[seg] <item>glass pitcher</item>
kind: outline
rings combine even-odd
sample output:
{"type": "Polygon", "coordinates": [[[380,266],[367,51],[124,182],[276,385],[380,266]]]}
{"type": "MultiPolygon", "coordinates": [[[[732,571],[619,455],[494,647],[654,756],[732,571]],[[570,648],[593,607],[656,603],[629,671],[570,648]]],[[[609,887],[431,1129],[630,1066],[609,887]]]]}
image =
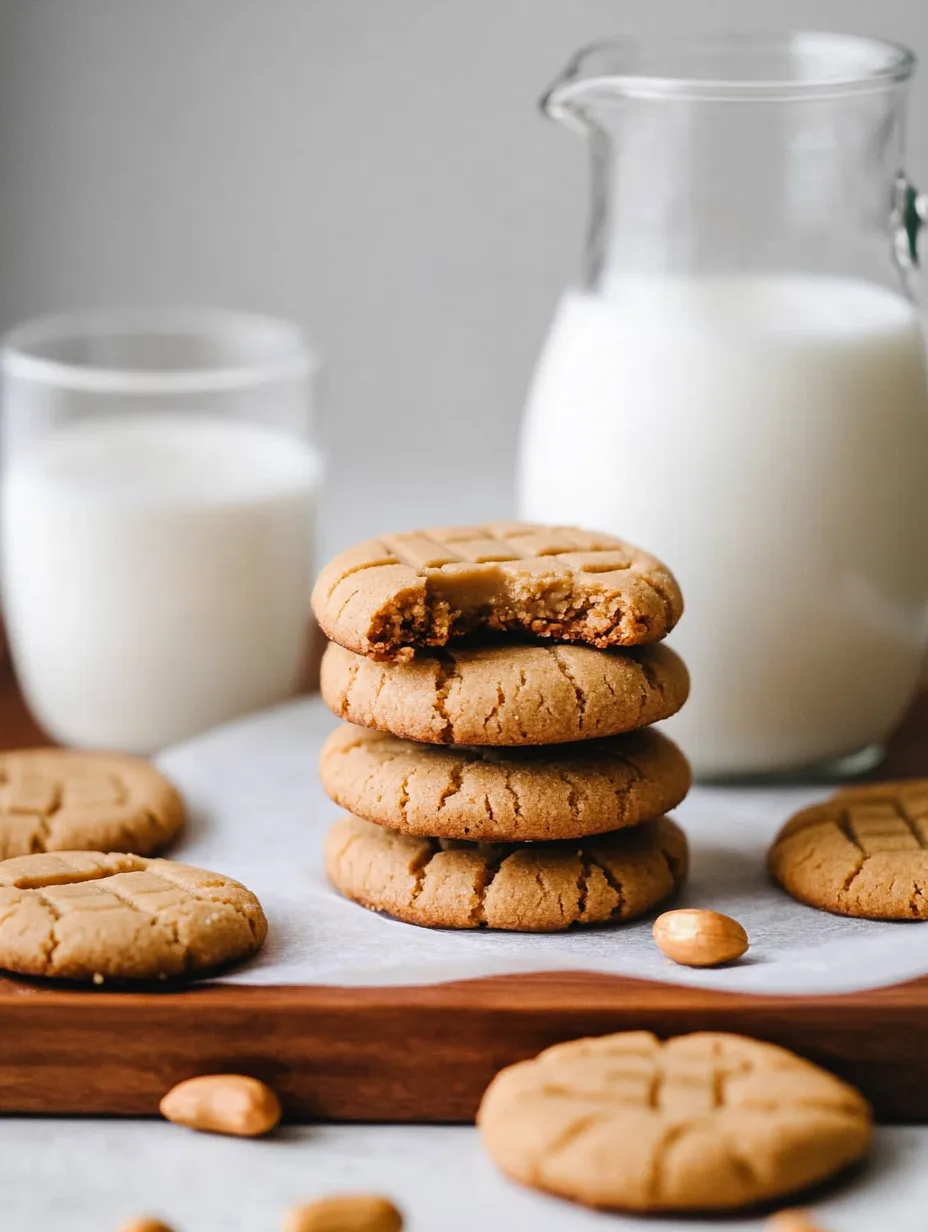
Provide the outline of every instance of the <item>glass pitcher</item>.
{"type": "Polygon", "coordinates": [[[520,514],[528,519],[585,525],[618,534],[664,558],[681,582],[688,611],[670,640],[690,666],[693,688],[689,705],[668,726],[703,777],[855,771],[874,765],[919,682],[928,634],[928,401],[923,334],[911,280],[925,206],[902,172],[906,88],[916,63],[909,50],[866,38],[799,33],[782,39],[737,38],[658,45],[599,44],[577,55],[543,100],[546,113],[586,136],[592,158],[591,208],[583,277],[563,296],[537,367],[525,412],[518,476],[520,514]]]}

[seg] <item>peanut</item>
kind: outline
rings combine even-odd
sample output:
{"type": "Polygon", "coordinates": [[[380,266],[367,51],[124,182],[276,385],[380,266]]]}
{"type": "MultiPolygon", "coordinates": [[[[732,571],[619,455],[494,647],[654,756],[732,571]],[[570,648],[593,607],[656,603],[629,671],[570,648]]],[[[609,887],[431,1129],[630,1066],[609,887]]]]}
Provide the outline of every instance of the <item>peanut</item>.
{"type": "Polygon", "coordinates": [[[766,1227],[768,1232],[826,1232],[820,1226],[812,1221],[806,1212],[800,1209],[787,1209],[774,1214],[768,1219],[766,1227]]]}
{"type": "Polygon", "coordinates": [[[147,1217],[136,1217],[121,1225],[119,1232],[174,1232],[169,1226],[156,1219],[147,1217]]]}
{"type": "Polygon", "coordinates": [[[170,1121],[201,1131],[248,1137],[262,1135],[273,1129],[281,1119],[281,1107],[276,1094],[262,1082],[252,1077],[234,1074],[212,1074],[192,1078],[175,1085],[162,1099],[159,1106],[163,1116],[170,1121]]]}
{"type": "Polygon", "coordinates": [[[309,1204],[292,1208],[284,1219],[283,1232],[402,1232],[403,1218],[397,1208],[387,1199],[374,1195],[345,1195],[332,1197],[309,1204]]]}
{"type": "Polygon", "coordinates": [[[691,909],[678,909],[661,914],[653,925],[653,937],[659,949],[669,958],[679,964],[694,967],[709,967],[733,961],[745,953],[749,945],[748,937],[743,927],[733,918],[711,910],[691,909]]]}

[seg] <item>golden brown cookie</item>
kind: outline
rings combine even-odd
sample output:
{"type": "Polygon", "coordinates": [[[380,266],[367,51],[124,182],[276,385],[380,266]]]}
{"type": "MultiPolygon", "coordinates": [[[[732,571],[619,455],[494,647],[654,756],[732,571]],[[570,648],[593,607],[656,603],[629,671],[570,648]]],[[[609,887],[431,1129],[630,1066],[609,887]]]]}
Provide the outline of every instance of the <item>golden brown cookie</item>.
{"type": "Polygon", "coordinates": [[[788,1194],[825,1180],[862,1156],[871,1137],[870,1109],[860,1093],[820,1068],[779,1047],[735,1035],[702,1032],[661,1041],[647,1031],[636,1031],[564,1043],[502,1071],[489,1085],[477,1117],[485,1148],[500,1168],[515,1181],[592,1206],[640,1211],[707,1211],[745,1207],[788,1194]]]}
{"type": "Polygon", "coordinates": [[[831,799],[839,798],[862,800],[882,800],[899,798],[904,794],[909,803],[918,811],[928,815],[928,779],[913,779],[855,783],[840,786],[833,793],[831,799]],[[919,805],[919,797],[923,798],[924,804],[919,805]]]}
{"type": "Polygon", "coordinates": [[[830,800],[797,813],[782,828],[769,851],[768,862],[771,873],[790,894],[809,905],[835,913],[874,919],[899,920],[928,920],[928,779],[845,788],[830,800]]]}
{"type": "Polygon", "coordinates": [[[248,957],[261,949],[268,926],[258,899],[240,883],[218,874],[166,860],[140,858],[136,855],[89,852],[26,855],[0,862],[0,968],[19,974],[93,981],[149,979],[200,973],[248,957]]]}
{"type": "Polygon", "coordinates": [[[614,735],[650,725],[677,713],[689,694],[689,677],[682,660],[668,647],[660,644],[604,652],[580,645],[488,646],[421,652],[407,663],[382,663],[330,643],[321,662],[321,691],[330,710],[347,721],[420,742],[480,746],[508,746],[552,744],[614,735]]]}
{"type": "Polygon", "coordinates": [[[682,596],[670,571],[655,558],[611,535],[577,529],[516,522],[495,522],[480,526],[430,529],[385,536],[364,543],[335,557],[322,571],[314,588],[312,603],[319,624],[330,639],[359,654],[379,658],[408,660],[416,647],[439,646],[472,631],[521,633],[600,647],[642,644],[660,640],[674,627],[682,612],[682,596]]]}
{"type": "Polygon", "coordinates": [[[677,746],[653,729],[551,748],[537,746],[508,749],[449,747],[416,743],[344,723],[325,740],[320,759],[320,775],[326,791],[337,804],[358,816],[406,834],[491,842],[546,841],[604,833],[643,822],[676,806],[685,796],[692,780],[689,765],[677,746]]]}
{"type": "Polygon", "coordinates": [[[43,851],[82,850],[130,851],[145,856],[165,846],[179,832],[184,822],[184,805],[175,787],[148,762],[126,755],[38,748],[0,754],[0,859],[43,851]]]}
{"type": "Polygon", "coordinates": [[[575,924],[601,924],[638,917],[675,892],[685,879],[688,862],[687,841],[682,831],[670,818],[659,818],[628,830],[577,841],[524,844],[483,844],[400,835],[348,814],[337,821],[328,834],[325,847],[325,866],[330,882],[347,898],[412,924],[459,929],[485,927],[502,930],[550,932],[564,930],[575,924]]]}

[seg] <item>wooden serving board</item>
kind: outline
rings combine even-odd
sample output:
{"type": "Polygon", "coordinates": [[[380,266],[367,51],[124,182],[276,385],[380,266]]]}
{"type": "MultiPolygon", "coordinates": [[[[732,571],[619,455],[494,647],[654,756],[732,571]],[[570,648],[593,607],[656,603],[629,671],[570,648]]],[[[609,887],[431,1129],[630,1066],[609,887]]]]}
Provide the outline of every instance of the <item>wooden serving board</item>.
{"type": "MultiPolygon", "coordinates": [[[[280,1093],[288,1118],[370,1121],[471,1121],[483,1090],[498,1069],[563,1039],[624,1029],[650,1029],[661,1035],[708,1029],[741,1032],[788,1046],[852,1081],[867,1094],[882,1121],[928,1121],[928,978],[882,990],[819,998],[743,996],[592,974],[561,973],[513,976],[418,988],[366,988],[209,986],[130,992],[61,989],[40,983],[0,978],[0,1113],[153,1115],[167,1087],[193,1074],[231,1070],[263,1077],[280,1093]]],[[[881,776],[928,775],[928,697],[921,698],[895,741],[881,776]]],[[[12,676],[0,674],[0,748],[48,742],[25,710],[12,676]]]]}

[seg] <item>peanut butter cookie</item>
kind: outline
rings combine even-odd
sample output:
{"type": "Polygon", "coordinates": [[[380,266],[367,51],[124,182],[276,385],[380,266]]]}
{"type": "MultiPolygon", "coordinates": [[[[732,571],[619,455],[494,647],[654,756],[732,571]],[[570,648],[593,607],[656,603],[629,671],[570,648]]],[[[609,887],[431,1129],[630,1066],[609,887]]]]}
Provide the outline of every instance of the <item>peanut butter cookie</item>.
{"type": "Polygon", "coordinates": [[[682,597],[673,575],[657,559],[613,536],[567,527],[554,527],[518,522],[495,522],[480,526],[431,529],[384,536],[340,554],[323,569],[313,591],[313,610],[328,638],[359,654],[376,658],[408,660],[416,647],[442,646],[471,631],[516,632],[600,647],[642,644],[660,640],[674,627],[682,612],[682,597]]]}
{"type": "Polygon", "coordinates": [[[631,829],[584,840],[533,844],[483,844],[402,836],[350,815],[337,820],[326,839],[325,866],[331,883],[346,897],[370,909],[385,912],[409,923],[432,927],[550,932],[564,930],[575,924],[599,924],[630,919],[643,914],[677,890],[687,875],[687,839],[671,819],[662,817],[631,829]]]}
{"type": "Polygon", "coordinates": [[[262,947],[268,926],[258,899],[240,883],[214,873],[170,861],[120,854],[68,852],[22,856],[0,862],[0,968],[19,974],[80,980],[128,980],[162,978],[200,973],[252,955],[262,947]]]}
{"type": "Polygon", "coordinates": [[[184,806],[178,793],[168,780],[146,761],[126,755],[37,748],[0,754],[0,859],[44,851],[81,850],[130,851],[144,856],[160,849],[176,836],[184,822],[184,806]]]}
{"type": "Polygon", "coordinates": [[[827,802],[800,811],[783,826],[771,848],[768,859],[771,874],[794,897],[814,907],[839,914],[885,920],[928,920],[928,779],[845,788],[827,802]]]}
{"type": "Polygon", "coordinates": [[[871,1111],[859,1092],[816,1066],[779,1047],[735,1035],[700,1033],[660,1041],[647,1031],[636,1031],[564,1043],[500,1072],[486,1091],[477,1117],[485,1148],[503,1172],[516,1181],[595,1207],[648,1211],[698,1212],[746,1207],[791,1193],[825,1180],[862,1156],[871,1138],[871,1111]]]}
{"type": "Polygon", "coordinates": [[[682,660],[667,646],[657,645],[607,651],[577,645],[489,646],[421,652],[407,663],[382,663],[330,643],[321,662],[321,691],[329,709],[347,721],[420,742],[480,746],[510,746],[552,744],[615,735],[665,720],[681,708],[689,693],[689,678],[682,660]]]}
{"type": "Polygon", "coordinates": [[[569,745],[504,749],[448,747],[416,743],[344,723],[325,740],[320,759],[320,773],[324,789],[337,804],[358,816],[406,834],[491,842],[519,842],[583,837],[635,825],[675,807],[685,796],[692,780],[689,765],[675,743],[651,729],[569,745]]]}

